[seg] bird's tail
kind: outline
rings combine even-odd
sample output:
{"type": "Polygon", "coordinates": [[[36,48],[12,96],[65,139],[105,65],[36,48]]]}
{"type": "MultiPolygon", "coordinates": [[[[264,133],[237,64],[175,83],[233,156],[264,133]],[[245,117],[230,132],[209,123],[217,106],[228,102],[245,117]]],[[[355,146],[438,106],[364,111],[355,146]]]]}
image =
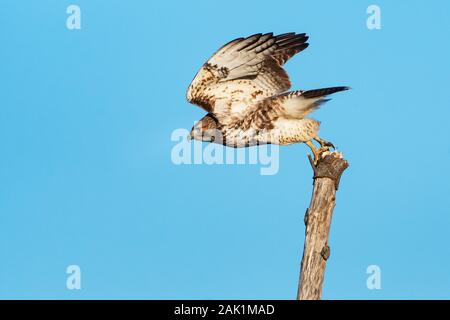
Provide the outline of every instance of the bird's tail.
{"type": "Polygon", "coordinates": [[[318,89],[303,91],[301,90],[288,92],[272,98],[281,99],[281,104],[284,110],[285,115],[284,116],[288,118],[294,118],[299,119],[303,118],[307,115],[320,107],[320,105],[330,100],[326,98],[328,95],[342,91],[345,91],[351,89],[348,87],[342,86],[338,87],[333,87],[318,89]]]}

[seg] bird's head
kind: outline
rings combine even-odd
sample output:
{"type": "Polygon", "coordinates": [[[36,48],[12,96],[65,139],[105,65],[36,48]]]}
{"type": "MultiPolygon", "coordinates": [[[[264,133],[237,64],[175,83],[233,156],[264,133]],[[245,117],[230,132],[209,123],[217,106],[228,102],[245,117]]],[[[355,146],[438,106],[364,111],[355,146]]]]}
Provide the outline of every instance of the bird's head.
{"type": "Polygon", "coordinates": [[[189,135],[188,134],[188,139],[201,140],[199,141],[212,142],[216,141],[221,135],[219,128],[217,119],[211,114],[208,114],[200,120],[193,126],[189,135]]]}

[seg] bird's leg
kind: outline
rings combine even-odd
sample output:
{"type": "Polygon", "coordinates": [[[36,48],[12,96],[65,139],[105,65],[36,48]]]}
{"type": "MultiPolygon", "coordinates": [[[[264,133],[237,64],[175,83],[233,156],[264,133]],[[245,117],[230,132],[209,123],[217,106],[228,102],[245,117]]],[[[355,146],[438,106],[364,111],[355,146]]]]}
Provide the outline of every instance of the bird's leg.
{"type": "Polygon", "coordinates": [[[313,138],[321,145],[321,149],[326,149],[328,151],[330,147],[334,149],[336,149],[334,145],[332,143],[320,138],[320,137],[317,136],[313,138]]]}
{"type": "Polygon", "coordinates": [[[313,154],[314,158],[314,165],[316,165],[321,156],[321,154],[320,150],[315,147],[311,140],[304,143],[311,149],[311,150],[313,154]]]}
{"type": "Polygon", "coordinates": [[[305,142],[310,148],[312,150],[314,157],[314,164],[316,165],[318,162],[322,157],[324,152],[328,152],[330,151],[330,147],[334,149],[335,149],[334,145],[332,143],[322,139],[317,136],[316,137],[312,138],[320,144],[320,148],[316,148],[316,147],[312,142],[312,140],[305,142]]]}

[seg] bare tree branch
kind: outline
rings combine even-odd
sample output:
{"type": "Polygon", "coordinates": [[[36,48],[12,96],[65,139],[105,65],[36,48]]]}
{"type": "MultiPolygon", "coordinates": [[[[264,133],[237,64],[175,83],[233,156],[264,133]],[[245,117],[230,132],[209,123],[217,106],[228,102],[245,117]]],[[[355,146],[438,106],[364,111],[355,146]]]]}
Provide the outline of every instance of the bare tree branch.
{"type": "Polygon", "coordinates": [[[335,198],[341,176],[344,171],[349,165],[347,161],[342,158],[342,154],[336,151],[323,156],[315,165],[310,155],[308,156],[314,172],[314,181],[312,197],[310,205],[305,214],[305,219],[306,231],[304,249],[301,265],[301,272],[299,282],[297,300],[317,300],[321,299],[326,262],[330,255],[330,248],[328,244],[329,235],[332,216],[335,205],[335,198]]]}

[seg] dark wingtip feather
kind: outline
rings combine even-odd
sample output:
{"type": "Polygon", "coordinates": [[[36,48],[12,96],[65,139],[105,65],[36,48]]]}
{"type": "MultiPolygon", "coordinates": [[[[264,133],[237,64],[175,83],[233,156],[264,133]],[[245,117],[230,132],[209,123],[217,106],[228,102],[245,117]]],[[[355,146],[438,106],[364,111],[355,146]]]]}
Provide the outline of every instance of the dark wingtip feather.
{"type": "Polygon", "coordinates": [[[320,99],[314,102],[311,106],[313,109],[317,109],[322,105],[331,100],[333,99],[328,98],[324,99],[320,99]]]}
{"type": "Polygon", "coordinates": [[[289,49],[295,50],[297,53],[302,51],[306,49],[309,45],[308,43],[301,43],[303,44],[299,44],[288,48],[289,49]]]}
{"type": "Polygon", "coordinates": [[[306,98],[313,98],[325,96],[339,92],[343,91],[347,91],[351,88],[347,86],[340,86],[338,87],[333,87],[317,89],[305,91],[301,94],[306,98]]]}
{"type": "Polygon", "coordinates": [[[296,34],[291,36],[282,38],[276,38],[276,42],[279,47],[287,47],[291,45],[299,44],[304,43],[310,38],[304,34],[296,34]]]}

